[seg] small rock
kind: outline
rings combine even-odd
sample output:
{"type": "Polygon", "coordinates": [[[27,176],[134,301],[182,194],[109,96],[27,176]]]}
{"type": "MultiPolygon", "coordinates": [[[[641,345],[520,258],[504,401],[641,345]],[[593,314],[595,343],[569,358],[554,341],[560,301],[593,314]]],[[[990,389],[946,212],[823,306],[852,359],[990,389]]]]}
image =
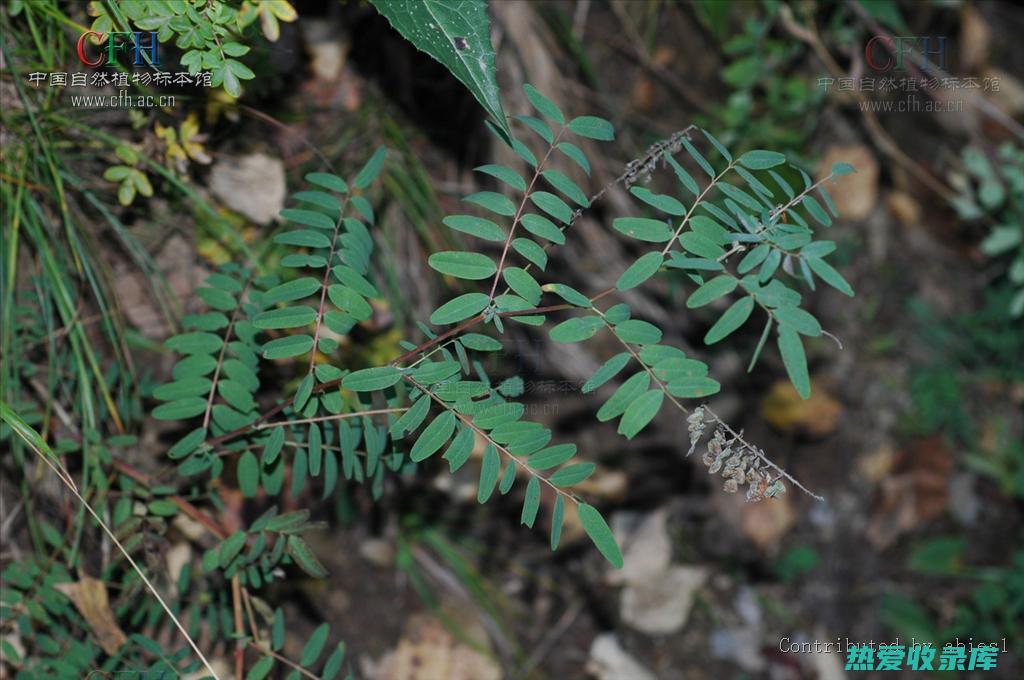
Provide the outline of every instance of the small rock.
{"type": "Polygon", "coordinates": [[[630,584],[623,590],[621,598],[621,612],[624,621],[634,628],[650,635],[663,635],[675,632],[682,628],[688,618],[696,592],[706,581],[708,574],[706,568],[696,567],[675,566],[655,577],[648,579],[642,583],[630,584]]]}
{"type": "MultiPolygon", "coordinates": [[[[664,573],[669,567],[671,556],[671,545],[666,527],[667,514],[665,510],[659,510],[644,516],[632,532],[616,532],[620,536],[624,533],[628,536],[624,542],[624,568],[609,573],[609,582],[636,584],[645,582],[664,573]]],[[[619,527],[625,523],[621,513],[617,513],[613,520],[613,526],[619,527]]]]}
{"type": "Polygon", "coordinates": [[[359,546],[359,552],[362,557],[373,564],[380,567],[390,567],[393,563],[395,554],[392,543],[381,539],[369,539],[362,542],[359,546]]]}
{"type": "Polygon", "coordinates": [[[258,224],[267,224],[277,216],[284,204],[286,193],[284,165],[281,160],[261,153],[256,153],[244,156],[225,156],[211,168],[210,188],[214,195],[228,207],[258,224]]]}
{"type": "Polygon", "coordinates": [[[755,673],[765,669],[766,662],[761,652],[760,637],[758,631],[752,628],[739,627],[730,629],[719,629],[712,632],[710,638],[710,651],[712,656],[721,660],[732,661],[748,672],[755,673]]]}
{"type": "Polygon", "coordinates": [[[655,675],[645,668],[622,648],[615,636],[609,632],[597,636],[591,645],[586,670],[598,680],[656,680],[655,675]]]}

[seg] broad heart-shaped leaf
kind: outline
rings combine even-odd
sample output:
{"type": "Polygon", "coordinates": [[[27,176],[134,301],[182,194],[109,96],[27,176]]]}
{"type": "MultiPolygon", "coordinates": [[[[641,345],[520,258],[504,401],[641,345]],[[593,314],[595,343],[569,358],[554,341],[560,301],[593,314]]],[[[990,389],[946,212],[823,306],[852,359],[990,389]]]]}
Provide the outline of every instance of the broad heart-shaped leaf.
{"type": "Polygon", "coordinates": [[[587,534],[604,557],[614,566],[621,569],[623,565],[623,557],[614,536],[605,520],[595,508],[585,503],[579,503],[578,508],[578,514],[584,529],[587,534]]]}
{"type": "Polygon", "coordinates": [[[493,260],[488,256],[478,253],[458,251],[443,251],[431,255],[428,260],[429,265],[436,271],[463,279],[478,280],[488,278],[496,272],[497,267],[493,260]]]}
{"type": "Polygon", "coordinates": [[[663,403],[664,393],[661,389],[655,389],[644,393],[630,404],[623,415],[618,428],[618,432],[630,440],[644,428],[657,413],[663,403]]]}
{"type": "Polygon", "coordinates": [[[786,326],[780,326],[778,330],[778,346],[786,369],[792,383],[802,398],[807,399],[810,395],[810,383],[805,352],[800,337],[796,331],[786,326]]]}
{"type": "Polygon", "coordinates": [[[745,323],[754,309],[754,299],[750,295],[733,303],[722,315],[707,333],[704,339],[705,344],[713,344],[726,337],[745,323]]]}
{"type": "Polygon", "coordinates": [[[348,374],[342,380],[342,386],[355,391],[366,392],[384,389],[397,383],[402,377],[402,373],[396,367],[383,366],[359,370],[348,374]]]}
{"type": "Polygon", "coordinates": [[[661,252],[655,251],[642,256],[637,260],[621,275],[616,284],[616,288],[620,290],[627,290],[636,287],[648,279],[656,273],[661,266],[664,260],[664,256],[661,252]]]}
{"type": "Polygon", "coordinates": [[[433,312],[430,317],[430,323],[437,325],[455,323],[466,319],[482,311],[490,303],[487,295],[483,293],[466,293],[455,298],[446,303],[433,312]]]}
{"type": "Polygon", "coordinates": [[[379,12],[388,19],[392,26],[415,46],[443,64],[456,78],[464,84],[507,136],[511,135],[502,105],[496,78],[495,54],[490,41],[490,25],[485,3],[481,0],[370,0],[379,12]]]}

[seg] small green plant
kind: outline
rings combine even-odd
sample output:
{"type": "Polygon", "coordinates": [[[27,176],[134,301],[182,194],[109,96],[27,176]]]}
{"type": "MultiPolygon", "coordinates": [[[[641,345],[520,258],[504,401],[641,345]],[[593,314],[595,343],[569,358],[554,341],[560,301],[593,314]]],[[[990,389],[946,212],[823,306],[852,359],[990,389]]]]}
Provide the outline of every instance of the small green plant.
{"type": "MultiPolygon", "coordinates": [[[[311,171],[282,214],[270,248],[238,247],[196,293],[196,303],[161,349],[176,356],[171,380],[157,385],[130,363],[129,342],[143,343],[122,328],[64,195],[71,185],[121,233],[115,213],[70,173],[45,132],[60,124],[80,132],[89,127],[46,110],[37,118],[32,107],[6,118],[33,132],[4,191],[3,356],[31,356],[34,361],[4,362],[0,438],[9,443],[24,498],[34,554],[6,566],[0,625],[17,633],[28,654],[3,650],[25,677],[72,677],[127,669],[216,675],[210,649],[232,659],[236,676],[260,680],[276,669],[329,680],[343,671],[345,645],[329,646],[330,628],[319,625],[295,660],[284,657],[284,610],[268,603],[273,583],[297,569],[316,579],[328,575],[306,534],[317,526],[302,503],[363,484],[376,499],[440,457],[454,473],[480,453],[477,499],[482,505],[499,495],[521,497],[521,524],[544,524],[551,549],[558,549],[567,516],[575,512],[597,551],[613,566],[622,567],[623,555],[601,511],[579,490],[597,466],[543,424],[525,419],[523,376],[492,380],[483,366],[514,323],[537,329],[558,344],[577,345],[604,333],[617,348],[581,388],[603,396],[596,417],[632,440],[666,407],[686,416],[690,434],[679,450],[703,448],[703,461],[731,493],[745,486],[748,500],[772,499],[792,485],[819,499],[703,403],[722,388],[704,360],[664,343],[662,329],[637,315],[621,294],[668,276],[684,284],[686,310],[707,320],[706,345],[723,342],[756,316],[761,332],[748,364],[752,368],[771,339],[796,390],[806,399],[811,387],[805,345],[826,333],[801,303],[820,283],[852,296],[852,288],[828,260],[836,243],[816,236],[838,216],[825,183],[854,169],[842,163],[817,182],[775,150],[752,150],[735,156],[712,133],[691,127],[654,146],[618,177],[636,204],[609,224],[637,254],[599,290],[577,291],[551,263],[548,252],[572,239],[571,226],[608,190],[577,184],[592,171],[585,147],[616,138],[612,123],[594,115],[570,116],[529,84],[524,92],[536,115],[503,116],[483,3],[428,2],[377,5],[407,37],[425,20],[435,31],[409,39],[454,71],[495,119],[490,132],[519,159],[512,165],[483,165],[475,170],[503,187],[465,196],[466,211],[443,218],[455,247],[430,254],[428,264],[453,286],[447,299],[416,325],[416,336],[383,361],[347,351],[379,305],[380,254],[375,252],[377,180],[388,160],[381,146],[352,175],[311,171]],[[181,516],[202,527],[196,556],[169,578],[149,577],[144,548],[181,516]],[[157,479],[127,462],[138,441],[129,428],[148,417],[180,425],[165,458],[177,474],[157,479]],[[77,504],[63,525],[37,515],[28,475],[34,463],[56,477],[77,504]],[[103,362],[79,315],[84,295],[98,307],[115,361],[103,362]],[[96,586],[123,594],[108,608],[77,607],[51,590],[96,586]],[[59,231],[31,189],[44,180],[56,188],[59,231]],[[659,170],[678,180],[673,194],[654,193],[639,181],[659,170]],[[257,519],[223,511],[227,489],[261,512],[257,519]],[[83,549],[98,539],[117,548],[100,556],[83,549]],[[38,268],[20,268],[22,249],[30,249],[38,268]]],[[[232,95],[251,73],[235,59],[245,52],[236,35],[259,16],[268,37],[276,37],[276,21],[293,19],[289,3],[135,2],[93,2],[97,30],[133,25],[177,42],[190,68],[210,69],[232,95]]],[[[156,175],[194,200],[180,164],[205,159],[194,118],[176,128],[160,128],[165,164],[102,132],[90,133],[121,160],[106,172],[124,205],[148,191],[156,175]]],[[[21,4],[10,11],[31,22],[46,14],[42,5],[21,4]]]]}
{"type": "Polygon", "coordinates": [[[1015,318],[1024,316],[1024,150],[1010,142],[1004,142],[991,157],[981,148],[969,146],[962,151],[962,161],[967,174],[954,177],[961,193],[953,202],[960,217],[966,220],[977,220],[986,216],[995,224],[981,244],[982,251],[988,256],[1008,263],[1005,276],[1009,285],[1015,292],[1007,307],[1009,315],[1015,318]]]}

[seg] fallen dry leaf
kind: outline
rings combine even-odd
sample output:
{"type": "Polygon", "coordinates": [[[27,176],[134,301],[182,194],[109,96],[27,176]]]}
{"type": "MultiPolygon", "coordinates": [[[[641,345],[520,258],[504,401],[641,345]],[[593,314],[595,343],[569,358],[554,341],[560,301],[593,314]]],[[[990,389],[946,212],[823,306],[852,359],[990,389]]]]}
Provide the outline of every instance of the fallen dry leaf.
{"type": "Polygon", "coordinates": [[[878,549],[883,549],[893,544],[899,536],[940,516],[946,507],[949,495],[949,483],[954,464],[953,456],[941,436],[916,439],[897,454],[893,476],[882,481],[880,498],[865,531],[867,538],[878,549]]]}
{"type": "Polygon", "coordinates": [[[780,540],[794,523],[795,519],[795,514],[792,507],[791,492],[781,496],[754,503],[749,503],[742,500],[739,495],[729,495],[736,502],[741,504],[741,526],[745,534],[762,550],[773,554],[778,548],[780,540]]]}
{"type": "MultiPolygon", "coordinates": [[[[411,617],[406,625],[403,637],[395,651],[381,661],[377,671],[377,680],[501,680],[501,670],[494,660],[465,643],[456,640],[439,620],[426,614],[416,614],[411,617]]],[[[486,636],[481,634],[463,630],[476,644],[486,643],[486,636]]]]}
{"type": "Polygon", "coordinates": [[[802,399],[788,380],[778,380],[772,387],[761,403],[762,416],[777,429],[788,434],[799,434],[813,438],[820,438],[828,435],[835,431],[843,410],[842,405],[821,385],[815,381],[809,399],[802,399]]]}
{"type": "Polygon", "coordinates": [[[243,156],[225,156],[212,167],[210,174],[210,189],[219,200],[236,212],[259,224],[266,224],[275,218],[283,207],[286,195],[285,174],[282,160],[260,153],[243,156]]]}
{"type": "Polygon", "coordinates": [[[72,600],[76,608],[86,621],[87,624],[106,654],[113,655],[127,640],[126,636],[119,626],[109,605],[106,587],[102,581],[87,576],[76,582],[55,584],[54,588],[72,600]]]}
{"type": "Polygon", "coordinates": [[[835,202],[838,211],[842,219],[853,220],[862,220],[869,216],[874,209],[878,199],[878,189],[879,167],[875,156],[868,147],[861,145],[834,145],[827,148],[820,166],[819,177],[824,177],[830,172],[833,165],[838,162],[850,163],[855,167],[856,173],[839,177],[833,182],[829,182],[827,187],[835,202]]]}

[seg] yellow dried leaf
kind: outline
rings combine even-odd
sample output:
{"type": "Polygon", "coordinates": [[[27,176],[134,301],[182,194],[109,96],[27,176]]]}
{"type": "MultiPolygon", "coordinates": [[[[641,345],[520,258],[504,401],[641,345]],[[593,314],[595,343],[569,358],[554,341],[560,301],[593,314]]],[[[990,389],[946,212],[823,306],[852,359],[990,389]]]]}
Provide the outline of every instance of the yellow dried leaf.
{"type": "Polygon", "coordinates": [[[71,599],[76,608],[86,621],[87,624],[106,654],[111,655],[115,654],[127,638],[119,626],[109,604],[106,586],[102,581],[89,577],[85,577],[77,582],[55,584],[55,589],[71,599]]]}

